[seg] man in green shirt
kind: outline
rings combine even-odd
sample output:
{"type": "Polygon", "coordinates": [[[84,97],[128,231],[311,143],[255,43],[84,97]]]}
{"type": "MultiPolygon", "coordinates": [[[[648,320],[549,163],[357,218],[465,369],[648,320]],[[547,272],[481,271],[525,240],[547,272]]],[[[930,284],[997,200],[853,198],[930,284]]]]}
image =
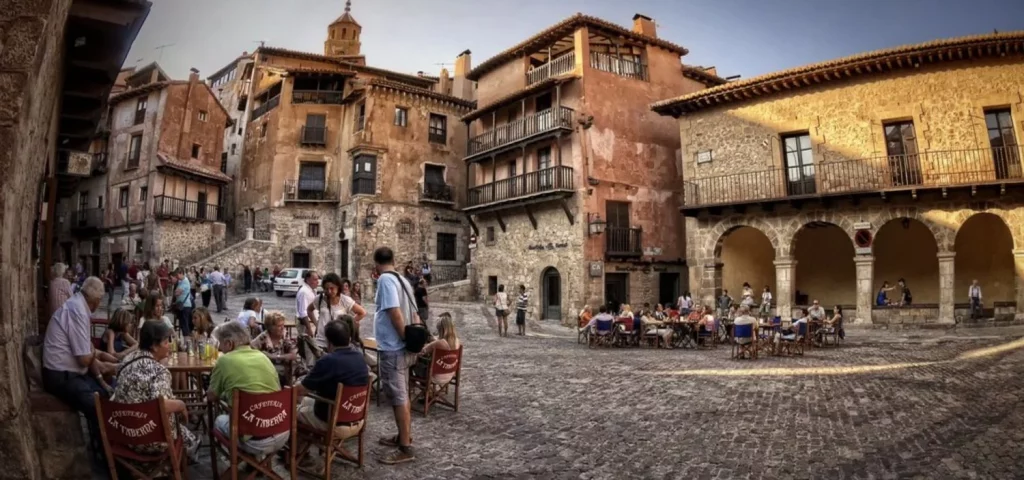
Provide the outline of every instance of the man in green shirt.
{"type": "MultiPolygon", "coordinates": [[[[252,393],[272,393],[281,389],[276,369],[265,354],[250,347],[251,338],[248,329],[238,322],[232,321],[221,325],[214,330],[213,336],[219,343],[219,349],[224,355],[219,358],[212,372],[208,394],[209,399],[214,402],[221,398],[230,405],[234,390],[252,393]]],[[[262,438],[244,438],[240,446],[247,453],[260,456],[273,453],[283,448],[289,439],[289,432],[262,438]]],[[[213,425],[226,436],[230,436],[230,416],[225,414],[217,417],[213,425]]]]}

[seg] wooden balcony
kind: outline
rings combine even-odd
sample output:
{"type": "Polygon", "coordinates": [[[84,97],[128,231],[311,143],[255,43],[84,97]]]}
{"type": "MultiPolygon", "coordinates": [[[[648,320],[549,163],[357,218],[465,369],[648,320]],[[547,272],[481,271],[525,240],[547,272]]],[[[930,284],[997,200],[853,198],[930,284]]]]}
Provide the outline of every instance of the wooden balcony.
{"type": "Polygon", "coordinates": [[[292,102],[295,104],[312,104],[341,105],[343,102],[343,92],[339,91],[309,90],[293,90],[293,95],[292,102]]]}
{"type": "Polygon", "coordinates": [[[549,133],[560,131],[571,132],[573,127],[574,110],[563,106],[538,112],[499,126],[474,137],[470,140],[467,160],[477,157],[485,153],[499,153],[504,149],[511,148],[521,143],[545,137],[549,133]]]}
{"type": "Polygon", "coordinates": [[[917,154],[843,160],[791,168],[777,168],[695,179],[683,182],[683,212],[695,213],[703,209],[839,196],[852,196],[890,192],[935,190],[947,188],[1024,183],[1021,146],[922,152],[917,154]]]}
{"type": "Polygon", "coordinates": [[[641,63],[630,60],[619,58],[615,56],[597,52],[591,52],[591,67],[595,69],[615,74],[623,77],[646,81],[648,80],[648,71],[647,66],[641,63]]]}
{"type": "Polygon", "coordinates": [[[300,145],[304,146],[319,147],[325,147],[327,143],[327,127],[308,126],[304,126],[301,131],[300,138],[300,145]]]}
{"type": "Polygon", "coordinates": [[[165,219],[204,222],[210,221],[213,222],[222,222],[224,219],[222,206],[195,201],[161,195],[153,197],[154,203],[154,215],[158,218],[165,219]]]}
{"type": "Polygon", "coordinates": [[[102,229],[104,221],[103,209],[99,208],[89,208],[76,211],[70,213],[70,230],[78,233],[89,231],[97,232],[102,229]]]}
{"type": "Polygon", "coordinates": [[[254,108],[251,114],[251,121],[255,120],[278,106],[280,102],[280,95],[271,98],[262,104],[258,107],[254,108]]]}
{"type": "Polygon", "coordinates": [[[339,198],[337,189],[328,184],[327,180],[319,179],[301,179],[286,179],[284,183],[285,195],[285,201],[290,202],[337,202],[339,198]]]}
{"type": "Polygon", "coordinates": [[[421,203],[432,203],[446,205],[454,205],[454,200],[453,190],[451,185],[440,183],[433,183],[427,182],[422,185],[419,198],[421,203]]]}
{"type": "Polygon", "coordinates": [[[634,227],[609,227],[605,228],[605,254],[607,258],[620,257],[639,257],[643,255],[642,244],[642,229],[634,227]]]}
{"type": "Polygon", "coordinates": [[[572,168],[567,166],[555,166],[544,169],[504,179],[470,188],[468,194],[468,203],[466,211],[478,212],[488,210],[497,210],[505,207],[538,202],[546,200],[571,196],[574,191],[574,172],[572,168]]]}
{"type": "Polygon", "coordinates": [[[573,71],[575,67],[575,52],[570,52],[554,59],[538,67],[536,67],[526,73],[526,85],[528,86],[556,76],[568,73],[573,71]]]}

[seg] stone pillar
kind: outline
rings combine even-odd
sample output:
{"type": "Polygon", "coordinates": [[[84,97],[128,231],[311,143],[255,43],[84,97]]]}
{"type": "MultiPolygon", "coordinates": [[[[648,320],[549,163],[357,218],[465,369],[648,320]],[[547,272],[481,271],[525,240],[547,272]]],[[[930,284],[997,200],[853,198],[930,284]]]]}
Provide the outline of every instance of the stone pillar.
{"type": "Polygon", "coordinates": [[[246,228],[246,240],[253,240],[254,238],[254,229],[252,228],[246,228]]]}
{"type": "Polygon", "coordinates": [[[791,258],[784,258],[773,262],[776,268],[776,291],[774,297],[776,304],[776,314],[783,319],[787,319],[792,318],[792,308],[795,277],[795,269],[797,262],[791,258]]]}
{"type": "Polygon", "coordinates": [[[946,323],[955,324],[954,307],[955,300],[954,281],[955,276],[954,272],[955,252],[938,252],[939,272],[939,285],[940,291],[939,314],[938,323],[946,323]]]}
{"type": "Polygon", "coordinates": [[[1024,250],[1013,250],[1015,272],[1016,284],[1016,295],[1015,295],[1017,318],[1024,318],[1024,250]]]}
{"type": "Polygon", "coordinates": [[[702,303],[707,303],[707,298],[711,297],[711,305],[715,305],[714,301],[720,294],[723,287],[722,269],[724,264],[719,261],[704,264],[702,269],[700,290],[695,292],[691,292],[691,296],[696,299],[701,299],[702,303]]]}
{"type": "Polygon", "coordinates": [[[854,323],[872,323],[872,310],[874,302],[873,265],[874,257],[869,255],[856,255],[854,259],[856,275],[856,314],[855,312],[854,323]]]}

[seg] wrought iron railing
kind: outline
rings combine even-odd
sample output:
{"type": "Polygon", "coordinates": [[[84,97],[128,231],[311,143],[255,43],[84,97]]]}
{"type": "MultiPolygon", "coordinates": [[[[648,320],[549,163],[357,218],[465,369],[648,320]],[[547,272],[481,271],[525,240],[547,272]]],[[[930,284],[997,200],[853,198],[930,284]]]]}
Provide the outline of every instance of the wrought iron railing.
{"type": "Polygon", "coordinates": [[[319,146],[326,146],[327,142],[327,127],[309,126],[303,126],[301,133],[301,138],[300,142],[302,145],[319,146]]]}
{"type": "Polygon", "coordinates": [[[778,168],[695,179],[683,182],[684,206],[691,207],[747,203],[806,196],[813,196],[921,188],[1024,181],[1021,146],[922,152],[914,155],[898,155],[836,161],[790,168],[778,168]]]}
{"type": "Polygon", "coordinates": [[[284,184],[287,200],[331,201],[338,201],[338,193],[334,185],[322,178],[300,178],[298,179],[285,179],[284,184]]]}
{"type": "Polygon", "coordinates": [[[531,136],[561,128],[571,130],[574,111],[567,107],[562,106],[551,109],[547,109],[498,126],[472,138],[469,147],[469,156],[504,146],[531,136]]]}
{"type": "Polygon", "coordinates": [[[420,200],[422,201],[442,203],[454,203],[453,192],[451,185],[442,183],[424,182],[420,191],[420,200]]]}
{"type": "Polygon", "coordinates": [[[643,252],[642,247],[642,229],[634,227],[609,227],[605,228],[606,249],[605,250],[607,256],[621,257],[626,256],[641,256],[643,252]]]}
{"type": "Polygon", "coordinates": [[[342,104],[343,98],[343,92],[339,91],[298,90],[293,90],[293,103],[298,104],[342,104]]]}
{"type": "Polygon", "coordinates": [[[161,195],[154,197],[154,215],[160,218],[184,220],[209,221],[223,221],[223,206],[161,195]]]}
{"type": "Polygon", "coordinates": [[[87,208],[71,212],[70,219],[70,229],[98,229],[103,227],[103,208],[87,208]]]}
{"type": "Polygon", "coordinates": [[[271,98],[262,104],[258,107],[254,108],[251,114],[251,120],[255,120],[278,106],[280,102],[280,95],[271,98]]]}
{"type": "Polygon", "coordinates": [[[372,195],[376,194],[376,181],[372,178],[353,178],[352,181],[351,195],[365,194],[372,195]]]}
{"type": "Polygon", "coordinates": [[[531,85],[552,77],[570,72],[575,68],[575,56],[574,52],[569,52],[527,72],[526,74],[527,80],[527,86],[531,85]]]}
{"type": "Polygon", "coordinates": [[[469,192],[468,206],[472,207],[490,203],[516,199],[537,194],[561,190],[574,190],[574,172],[572,168],[567,166],[555,166],[544,169],[500,180],[471,188],[469,192]]]}
{"type": "Polygon", "coordinates": [[[619,58],[611,55],[598,52],[591,52],[590,59],[592,68],[616,74],[623,77],[647,81],[648,79],[648,73],[647,66],[641,62],[628,59],[619,58]]]}
{"type": "Polygon", "coordinates": [[[429,286],[436,286],[453,283],[467,278],[467,268],[463,265],[431,265],[431,280],[429,286]]]}

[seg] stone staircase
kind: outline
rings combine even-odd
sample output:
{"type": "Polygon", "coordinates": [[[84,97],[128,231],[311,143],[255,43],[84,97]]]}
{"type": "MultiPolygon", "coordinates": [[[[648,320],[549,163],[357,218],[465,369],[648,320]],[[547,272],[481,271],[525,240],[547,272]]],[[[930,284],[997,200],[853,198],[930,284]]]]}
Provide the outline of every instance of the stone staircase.
{"type": "Polygon", "coordinates": [[[250,228],[246,232],[246,237],[229,242],[217,242],[180,264],[189,267],[205,267],[209,269],[219,265],[222,269],[230,269],[242,264],[249,265],[268,265],[273,263],[273,256],[277,242],[276,234],[272,232],[257,232],[250,228]]]}

